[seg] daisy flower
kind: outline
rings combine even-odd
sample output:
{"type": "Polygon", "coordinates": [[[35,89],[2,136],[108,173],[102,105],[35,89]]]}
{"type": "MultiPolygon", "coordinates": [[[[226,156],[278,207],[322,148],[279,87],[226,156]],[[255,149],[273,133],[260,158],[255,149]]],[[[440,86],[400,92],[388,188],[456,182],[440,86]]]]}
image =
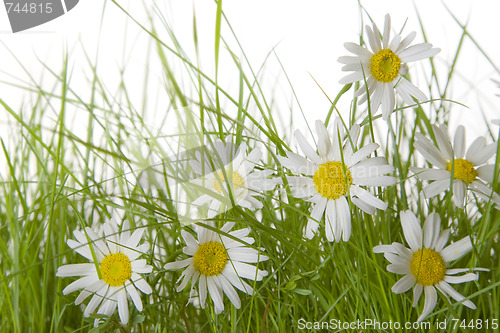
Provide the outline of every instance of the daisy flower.
{"type": "Polygon", "coordinates": [[[494,178],[494,165],[485,163],[497,152],[497,143],[487,145],[484,137],[478,137],[466,151],[465,146],[465,129],[462,125],[457,128],[452,146],[445,126],[438,127],[433,124],[433,130],[437,143],[437,147],[421,133],[415,133],[415,148],[428,162],[438,168],[427,168],[411,167],[410,169],[420,180],[434,181],[423,188],[424,196],[431,198],[449,189],[451,183],[453,187],[453,202],[458,208],[463,208],[468,188],[479,197],[496,203],[498,209],[500,204],[500,196],[488,187],[485,182],[491,183],[494,178]]]}
{"type": "Polygon", "coordinates": [[[395,242],[390,245],[378,245],[373,248],[374,253],[384,253],[385,258],[392,263],[386,267],[388,272],[406,275],[394,284],[392,291],[397,294],[404,293],[413,287],[413,306],[415,308],[423,292],[425,296],[424,308],[418,319],[419,323],[430,314],[437,304],[437,294],[436,289],[442,293],[449,300],[449,296],[466,306],[472,309],[476,309],[475,305],[469,300],[463,300],[466,298],[449,285],[478,280],[478,275],[474,273],[469,273],[459,276],[457,274],[471,271],[467,268],[447,268],[450,262],[458,259],[467,253],[472,249],[472,244],[469,236],[462,239],[446,247],[450,234],[450,228],[441,232],[441,222],[438,213],[432,213],[426,217],[423,229],[413,212],[409,210],[399,213],[405,238],[410,247],[410,249],[399,243],[395,242]]]}
{"type": "Polygon", "coordinates": [[[370,104],[372,112],[376,112],[381,104],[383,119],[386,120],[393,111],[395,106],[395,90],[405,103],[410,105],[414,103],[412,96],[419,100],[426,100],[427,98],[423,92],[407,80],[403,75],[407,74],[407,63],[431,57],[439,53],[441,49],[433,48],[428,42],[409,46],[417,34],[413,32],[403,39],[400,32],[390,39],[391,27],[391,20],[388,13],[385,17],[385,23],[382,38],[375,22],[372,30],[367,24],[366,31],[370,48],[353,43],[344,43],[345,48],[355,56],[342,56],[337,60],[344,65],[342,70],[353,72],[347,75],[340,80],[341,85],[361,81],[361,87],[355,92],[354,96],[361,96],[359,103],[364,103],[367,99],[367,89],[370,96],[370,104]],[[366,85],[364,82],[366,77],[366,85]]]}
{"type": "Polygon", "coordinates": [[[229,135],[224,142],[218,139],[205,146],[196,149],[194,159],[189,159],[189,164],[197,175],[204,175],[208,173],[217,171],[222,167],[228,165],[241,151],[246,149],[246,145],[235,145],[229,135]]]}
{"type": "MultiPolygon", "coordinates": [[[[70,284],[62,292],[66,295],[76,290],[83,289],[75,301],[76,306],[80,304],[92,294],[91,300],[84,309],[84,317],[88,317],[99,307],[97,314],[111,316],[117,307],[120,320],[123,325],[127,324],[129,318],[128,297],[131,298],[137,310],[142,311],[143,307],[138,289],[145,294],[150,294],[153,290],[140,274],[152,272],[152,266],[146,264],[146,260],[137,258],[148,249],[148,244],[138,245],[144,232],[143,228],[137,229],[131,235],[128,221],[124,221],[120,233],[115,222],[111,220],[103,225],[105,237],[101,237],[90,228],[85,228],[85,233],[78,230],[73,231],[76,241],[71,239],[67,241],[68,246],[87,259],[92,263],[69,264],[59,267],[56,274],[59,277],[84,276],[70,284]]],[[[99,319],[95,319],[94,326],[99,325],[99,319]]]]}
{"type": "Polygon", "coordinates": [[[216,151],[212,161],[216,167],[209,174],[203,175],[202,165],[208,166],[211,163],[195,161],[191,164],[195,173],[201,176],[190,182],[192,188],[199,192],[203,192],[191,205],[200,206],[208,204],[208,218],[212,218],[226,210],[231,208],[233,203],[242,207],[253,209],[260,209],[264,205],[256,198],[262,196],[262,192],[272,190],[276,185],[276,179],[272,179],[266,178],[274,172],[273,170],[257,170],[256,166],[260,159],[262,154],[258,148],[253,149],[247,156],[246,152],[246,145],[242,145],[234,159],[224,164],[225,160],[216,151]]]}
{"type": "MultiPolygon", "coordinates": [[[[260,270],[248,263],[258,263],[269,259],[258,251],[247,247],[242,243],[231,238],[215,232],[203,226],[198,226],[197,239],[184,229],[181,234],[186,244],[182,251],[191,258],[166,264],[164,269],[171,270],[187,267],[182,273],[177,291],[183,290],[191,279],[191,300],[194,286],[198,281],[198,294],[201,307],[205,308],[207,290],[214,303],[215,311],[219,315],[224,309],[223,294],[227,295],[233,305],[237,308],[241,308],[241,302],[235,288],[249,295],[253,294],[253,288],[241,278],[249,279],[253,281],[261,281],[263,277],[267,276],[267,271],[260,270]]],[[[254,244],[254,239],[248,236],[251,229],[247,228],[230,231],[235,224],[229,221],[219,230],[249,244],[254,244]]],[[[206,222],[207,226],[214,227],[213,222],[206,222]]]]}
{"type": "Polygon", "coordinates": [[[282,165],[298,176],[287,176],[288,181],[292,195],[297,198],[302,198],[312,202],[312,210],[306,228],[305,236],[311,239],[317,231],[321,219],[325,214],[325,232],[328,241],[348,240],[351,233],[351,214],[347,198],[348,195],[354,204],[367,213],[373,215],[377,209],[386,210],[387,204],[359,186],[387,186],[395,184],[396,180],[393,176],[383,176],[392,172],[395,167],[388,165],[384,157],[367,158],[380,146],[373,142],[356,151],[356,144],[360,129],[358,125],[353,126],[348,135],[344,135],[340,123],[340,119],[335,119],[333,134],[331,138],[324,124],[318,119],[315,124],[318,137],[318,147],[317,152],[309,145],[300,131],[295,131],[295,138],[306,158],[292,152],[287,152],[287,157],[278,157],[282,165]]]}

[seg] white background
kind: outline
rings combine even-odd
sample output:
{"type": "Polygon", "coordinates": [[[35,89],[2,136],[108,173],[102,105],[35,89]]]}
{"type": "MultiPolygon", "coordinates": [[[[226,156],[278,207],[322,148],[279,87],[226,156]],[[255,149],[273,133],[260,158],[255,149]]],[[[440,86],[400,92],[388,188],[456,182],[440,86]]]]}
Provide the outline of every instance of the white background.
{"type": "MultiPolygon", "coordinates": [[[[101,0],[81,0],[74,9],[56,20],[22,33],[12,34],[4,8],[0,5],[0,97],[15,108],[26,105],[26,94],[11,84],[27,85],[42,81],[50,86],[50,77],[45,66],[60,74],[65,50],[70,54],[69,68],[74,88],[89,86],[87,55],[93,62],[98,54],[99,62],[98,73],[112,93],[116,89],[120,78],[120,68],[126,67],[125,78],[138,105],[144,96],[140,84],[146,67],[147,37],[113,2],[101,0]]],[[[346,41],[358,42],[361,26],[358,1],[304,0],[224,0],[223,8],[253,67],[257,70],[273,47],[287,72],[302,107],[309,117],[308,122],[312,124],[315,119],[325,117],[330,104],[311,76],[332,99],[342,87],[337,81],[343,76],[337,58],[348,53],[342,46],[346,41]]],[[[436,63],[444,72],[453,60],[462,31],[446,9],[445,4],[467,28],[470,33],[493,61],[500,67],[500,49],[498,35],[500,28],[500,0],[458,0],[441,2],[433,0],[379,0],[362,2],[373,20],[382,28],[385,13],[391,13],[394,32],[399,30],[406,21],[405,35],[412,31],[418,31],[414,44],[423,41],[417,14],[421,16],[429,42],[443,51],[436,57],[436,63]]],[[[469,39],[465,41],[462,53],[457,63],[457,76],[449,97],[465,104],[471,108],[455,107],[451,125],[466,124],[470,130],[484,134],[484,122],[479,121],[484,113],[489,119],[500,118],[499,98],[495,96],[500,90],[490,79],[500,79],[500,73],[482,57],[469,39]]],[[[160,10],[172,26],[179,40],[189,53],[193,51],[192,18],[196,14],[202,57],[201,62],[202,70],[213,74],[213,53],[216,5],[212,0],[158,0],[160,10]]],[[[290,90],[276,61],[269,61],[266,79],[283,98],[290,99],[290,90]]],[[[118,0],[120,4],[142,23],[147,24],[147,16],[144,10],[145,2],[150,8],[154,1],[118,0]]],[[[168,103],[160,86],[147,97],[157,99],[156,103],[149,104],[152,113],[159,111],[162,103],[168,103]]],[[[236,82],[233,65],[222,65],[220,71],[221,81],[236,82]]],[[[154,67],[157,63],[149,62],[151,79],[162,82],[161,70],[154,67]]],[[[343,99],[342,107],[349,107],[350,91],[343,99]]],[[[409,70],[417,72],[424,66],[417,63],[409,70]]],[[[424,80],[417,77],[417,84],[425,84],[424,80]]],[[[224,25],[223,35],[230,36],[224,25]]],[[[286,107],[277,112],[291,112],[286,107]]],[[[0,111],[0,119],[4,119],[4,112],[0,111]]],[[[301,115],[296,115],[295,120],[302,120],[301,115]]]]}

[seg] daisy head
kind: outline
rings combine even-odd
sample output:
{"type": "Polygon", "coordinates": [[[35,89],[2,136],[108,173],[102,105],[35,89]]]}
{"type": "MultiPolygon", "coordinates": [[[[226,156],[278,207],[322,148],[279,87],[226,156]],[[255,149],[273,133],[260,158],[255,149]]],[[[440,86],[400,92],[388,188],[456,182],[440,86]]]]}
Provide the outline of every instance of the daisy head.
{"type": "MultiPolygon", "coordinates": [[[[82,289],[75,301],[76,306],[92,295],[91,299],[83,311],[86,318],[98,308],[97,314],[111,316],[117,308],[120,320],[123,325],[127,324],[129,318],[128,297],[131,298],[137,310],[142,311],[143,307],[138,289],[145,294],[150,294],[153,290],[140,274],[152,272],[152,266],[146,264],[146,259],[137,259],[149,248],[148,244],[139,245],[144,229],[142,228],[136,230],[131,234],[129,224],[125,219],[120,232],[116,223],[112,220],[104,224],[104,237],[100,236],[90,228],[85,228],[84,233],[76,229],[73,233],[76,239],[67,241],[68,246],[90,261],[90,263],[71,264],[59,267],[56,274],[59,277],[84,276],[69,284],[63,291],[63,295],[82,289]]],[[[99,323],[99,318],[93,323],[96,327],[99,323]]]]}
{"type": "Polygon", "coordinates": [[[384,253],[385,258],[392,264],[387,266],[388,272],[406,275],[394,284],[392,291],[397,294],[404,293],[413,287],[413,306],[415,308],[423,291],[425,296],[424,308],[418,319],[419,323],[430,314],[437,304],[437,289],[449,300],[449,295],[455,300],[472,309],[476,309],[475,305],[449,285],[478,280],[478,275],[474,273],[469,273],[459,276],[455,275],[471,271],[467,268],[447,268],[449,263],[460,258],[472,249],[471,240],[468,236],[446,247],[450,233],[450,228],[441,232],[439,214],[433,213],[427,216],[423,228],[413,212],[408,210],[400,213],[401,223],[405,238],[410,248],[396,242],[389,245],[378,245],[373,248],[374,253],[384,253]]]}
{"type": "Polygon", "coordinates": [[[325,231],[328,241],[348,240],[351,233],[351,213],[347,199],[348,195],[352,202],[366,213],[373,215],[377,209],[385,210],[388,205],[360,186],[386,186],[393,185],[396,181],[394,177],[385,175],[395,170],[393,166],[388,165],[384,157],[367,158],[380,146],[375,143],[371,143],[357,150],[357,141],[360,128],[355,124],[346,135],[343,132],[340,119],[336,119],[333,128],[333,136],[329,135],[325,126],[320,120],[316,121],[316,129],[318,137],[318,145],[317,150],[310,146],[300,131],[296,130],[295,137],[306,158],[292,152],[287,152],[287,157],[279,157],[281,164],[292,171],[295,176],[286,176],[293,197],[306,199],[312,203],[312,210],[306,228],[305,234],[307,238],[312,238],[316,232],[323,215],[325,215],[325,231]]]}
{"type": "Polygon", "coordinates": [[[252,264],[267,260],[269,259],[258,251],[248,247],[242,243],[254,244],[254,239],[248,236],[251,230],[247,228],[230,231],[235,224],[231,222],[227,223],[220,229],[221,234],[205,227],[214,228],[214,224],[207,221],[205,225],[198,226],[197,239],[190,233],[184,230],[180,232],[186,244],[182,251],[190,258],[166,264],[165,269],[169,270],[182,268],[186,267],[179,279],[180,283],[176,291],[182,291],[191,280],[191,291],[190,295],[194,295],[193,288],[198,282],[198,294],[201,307],[205,308],[207,291],[213,301],[216,314],[221,313],[224,309],[223,294],[227,295],[232,304],[237,308],[241,308],[241,302],[235,288],[249,295],[254,293],[253,288],[241,279],[248,279],[252,281],[261,281],[268,273],[264,270],[260,270],[252,264]],[[228,233],[231,237],[226,236],[221,233],[228,233]]]}
{"type": "Polygon", "coordinates": [[[470,190],[479,197],[497,203],[496,208],[500,208],[500,196],[489,188],[486,184],[493,182],[495,166],[487,163],[497,151],[497,143],[487,144],[485,137],[478,137],[466,151],[465,144],[465,129],[462,125],[458,127],[452,144],[445,126],[438,127],[433,125],[433,132],[436,139],[437,145],[433,144],[430,140],[421,133],[415,133],[415,148],[428,162],[438,168],[425,168],[411,167],[410,169],[420,180],[434,181],[423,188],[424,195],[429,198],[437,195],[450,189],[450,183],[453,194],[453,201],[457,207],[462,208],[467,197],[467,191],[470,190]]]}
{"type": "Polygon", "coordinates": [[[395,105],[395,92],[402,98],[405,103],[410,105],[414,103],[412,96],[419,100],[426,100],[427,98],[423,92],[403,77],[407,71],[407,63],[432,57],[441,51],[428,43],[422,43],[410,46],[417,33],[413,32],[404,38],[397,32],[391,40],[391,19],[388,13],[385,17],[385,22],[382,37],[375,23],[372,28],[366,25],[366,34],[368,38],[369,46],[363,46],[353,43],[344,43],[345,48],[355,56],[342,56],[337,60],[344,65],[342,70],[352,72],[340,80],[341,85],[361,81],[361,87],[355,92],[355,96],[361,96],[359,103],[363,103],[368,100],[367,90],[370,98],[370,106],[373,113],[382,105],[382,111],[383,119],[387,119],[394,109],[395,105]]]}
{"type": "Polygon", "coordinates": [[[231,208],[233,204],[250,209],[260,209],[263,205],[257,198],[261,196],[264,191],[272,190],[276,185],[276,180],[267,178],[275,171],[266,169],[257,169],[256,167],[260,160],[262,153],[258,148],[253,149],[247,156],[246,151],[246,145],[243,144],[238,150],[238,152],[234,159],[226,161],[216,152],[211,160],[213,163],[194,161],[191,165],[194,171],[199,177],[191,181],[192,187],[202,194],[191,204],[195,206],[200,206],[208,204],[208,213],[206,217],[211,218],[231,208]],[[208,173],[205,175],[200,167],[204,165],[213,165],[208,173]]]}

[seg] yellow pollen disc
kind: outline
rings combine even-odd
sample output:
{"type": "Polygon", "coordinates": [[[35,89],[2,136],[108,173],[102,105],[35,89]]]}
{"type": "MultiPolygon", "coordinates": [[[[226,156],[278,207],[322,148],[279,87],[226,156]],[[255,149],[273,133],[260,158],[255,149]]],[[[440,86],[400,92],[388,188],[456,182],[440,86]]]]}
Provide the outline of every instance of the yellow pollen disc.
{"type": "Polygon", "coordinates": [[[313,179],[316,191],[321,195],[329,199],[337,199],[346,194],[348,187],[352,182],[351,172],[346,168],[344,177],[344,165],[340,162],[333,162],[331,161],[320,165],[319,168],[315,173],[313,179]]]}
{"type": "Polygon", "coordinates": [[[108,285],[113,286],[120,286],[124,284],[128,280],[131,278],[132,269],[131,268],[131,263],[129,259],[125,254],[119,253],[114,253],[106,256],[100,265],[100,269],[101,275],[103,279],[108,285]]]}
{"type": "Polygon", "coordinates": [[[447,170],[451,172],[453,167],[454,172],[454,178],[461,180],[465,183],[468,184],[474,181],[477,177],[479,173],[475,169],[473,164],[467,160],[463,159],[454,159],[454,167],[452,161],[447,164],[447,170]]]}
{"type": "MultiPolygon", "coordinates": [[[[231,182],[231,188],[233,191],[245,187],[244,180],[244,179],[241,175],[241,174],[236,171],[232,171],[232,172],[226,170],[226,175],[227,179],[231,182]]],[[[225,179],[224,174],[222,171],[217,174],[217,176],[214,180],[214,187],[216,191],[221,195],[222,191],[221,185],[225,184],[225,179]]]]}
{"type": "Polygon", "coordinates": [[[400,70],[401,64],[400,58],[389,49],[383,49],[373,55],[371,59],[370,70],[374,78],[379,81],[384,82],[390,82],[394,80],[398,75],[400,70]]]}
{"type": "Polygon", "coordinates": [[[414,276],[417,280],[417,282],[424,286],[429,286],[434,285],[442,281],[445,275],[446,269],[445,263],[440,254],[432,249],[425,248],[414,253],[410,265],[411,271],[414,276]]]}
{"type": "Polygon", "coordinates": [[[194,266],[202,275],[209,276],[219,275],[223,270],[228,260],[227,252],[222,244],[218,242],[209,242],[200,245],[197,251],[194,256],[194,266]]]}

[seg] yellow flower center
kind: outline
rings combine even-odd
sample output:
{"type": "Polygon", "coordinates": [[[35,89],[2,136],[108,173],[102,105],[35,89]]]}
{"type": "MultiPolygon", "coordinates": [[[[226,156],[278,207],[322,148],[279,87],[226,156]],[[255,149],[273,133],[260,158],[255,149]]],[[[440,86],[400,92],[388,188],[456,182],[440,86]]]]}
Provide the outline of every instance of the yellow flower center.
{"type": "Polygon", "coordinates": [[[417,280],[417,282],[424,286],[429,286],[434,285],[442,281],[444,277],[446,272],[446,268],[445,263],[443,259],[439,253],[433,250],[425,248],[414,253],[410,265],[411,271],[414,276],[417,280]]]}
{"type": "MultiPolygon", "coordinates": [[[[226,171],[225,175],[230,182],[231,188],[233,191],[245,187],[244,179],[241,175],[241,174],[236,171],[226,171]]],[[[214,180],[214,187],[216,191],[220,194],[222,193],[222,189],[221,184],[222,186],[225,182],[226,178],[225,180],[224,174],[222,171],[218,172],[217,176],[214,180]]]]}
{"type": "Polygon", "coordinates": [[[378,52],[372,56],[371,60],[370,69],[373,76],[376,80],[384,82],[390,82],[394,80],[398,75],[400,70],[401,64],[400,58],[389,49],[383,49],[378,52]]]}
{"type": "Polygon", "coordinates": [[[209,242],[200,245],[197,251],[194,256],[194,266],[202,275],[209,276],[220,275],[224,268],[227,263],[228,259],[227,253],[224,247],[221,243],[217,242],[209,242]]]}
{"type": "Polygon", "coordinates": [[[329,199],[337,199],[346,194],[348,188],[352,182],[351,172],[346,167],[344,175],[344,165],[340,162],[333,162],[331,161],[320,165],[319,168],[315,173],[313,179],[316,191],[321,195],[329,199]]]}
{"type": "Polygon", "coordinates": [[[475,170],[473,164],[467,160],[463,159],[454,159],[454,166],[452,161],[447,164],[447,170],[451,172],[453,167],[453,174],[455,179],[461,180],[465,183],[468,184],[472,182],[477,178],[478,174],[477,170],[475,170]]]}
{"type": "Polygon", "coordinates": [[[129,259],[125,254],[119,253],[114,253],[106,256],[100,265],[100,269],[101,275],[103,279],[108,285],[113,286],[118,286],[122,285],[131,278],[132,269],[131,268],[131,263],[129,259]]]}

